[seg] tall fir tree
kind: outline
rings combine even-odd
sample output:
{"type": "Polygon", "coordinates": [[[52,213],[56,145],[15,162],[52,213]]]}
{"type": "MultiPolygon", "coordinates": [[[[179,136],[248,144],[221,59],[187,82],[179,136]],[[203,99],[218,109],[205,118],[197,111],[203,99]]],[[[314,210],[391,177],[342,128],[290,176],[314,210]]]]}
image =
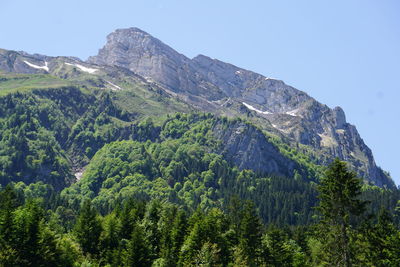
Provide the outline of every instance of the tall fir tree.
{"type": "Polygon", "coordinates": [[[141,226],[136,224],[133,229],[131,238],[128,244],[127,249],[124,256],[124,266],[140,267],[144,267],[151,266],[151,255],[149,246],[146,240],[144,232],[141,226]]]}
{"type": "Polygon", "coordinates": [[[90,200],[85,200],[80,211],[79,216],[75,225],[74,231],[80,245],[85,254],[90,253],[88,254],[95,255],[98,253],[98,249],[100,237],[102,230],[101,222],[99,218],[96,209],[92,205],[90,200]]]}
{"type": "Polygon", "coordinates": [[[364,212],[366,203],[359,199],[361,192],[362,183],[361,179],[357,178],[355,173],[348,170],[345,162],[335,159],[328,168],[318,187],[319,197],[320,202],[317,208],[322,215],[321,226],[322,236],[327,247],[328,257],[327,259],[329,263],[338,266],[351,266],[352,260],[350,241],[350,235],[351,229],[350,220],[351,216],[356,216],[360,215],[364,212]]]}
{"type": "Polygon", "coordinates": [[[262,235],[261,231],[262,227],[260,219],[256,212],[254,205],[252,202],[247,201],[244,205],[241,215],[241,218],[239,232],[239,246],[245,257],[249,266],[257,266],[259,256],[260,256],[261,239],[262,235]]]}

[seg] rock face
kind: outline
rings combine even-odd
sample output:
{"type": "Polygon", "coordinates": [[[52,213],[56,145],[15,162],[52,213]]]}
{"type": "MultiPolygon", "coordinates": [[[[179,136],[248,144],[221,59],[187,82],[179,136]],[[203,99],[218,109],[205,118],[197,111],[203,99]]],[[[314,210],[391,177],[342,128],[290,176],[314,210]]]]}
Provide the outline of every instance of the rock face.
{"type": "Polygon", "coordinates": [[[11,51],[0,49],[0,70],[6,72],[25,73],[29,74],[44,73],[48,73],[49,69],[48,62],[46,61],[48,57],[40,55],[30,55],[23,52],[19,52],[11,51]]]}
{"type": "MultiPolygon", "coordinates": [[[[326,163],[336,157],[349,162],[359,175],[368,181],[379,186],[393,187],[394,183],[375,163],[370,149],[366,146],[354,126],[346,122],[345,112],[339,107],[332,109],[320,103],[305,93],[290,86],[279,80],[269,78],[264,76],[203,55],[190,59],[179,53],[147,33],[136,28],[119,29],[107,36],[107,44],[99,51],[98,55],[89,58],[87,63],[115,66],[126,68],[155,82],[199,109],[220,114],[225,102],[237,103],[231,107],[240,106],[241,111],[246,110],[257,117],[261,117],[283,134],[295,142],[303,144],[322,152],[321,163],[326,163]]],[[[260,149],[232,134],[225,140],[233,146],[242,146],[256,155],[254,159],[250,156],[236,155],[229,149],[225,152],[236,162],[244,166],[248,164],[259,164],[259,168],[266,168],[270,169],[279,168],[279,163],[264,162],[268,157],[260,149]]],[[[271,148],[264,147],[265,152],[271,148]]]]}
{"type": "Polygon", "coordinates": [[[124,67],[144,77],[155,81],[173,91],[178,93],[187,92],[196,96],[202,96],[214,100],[223,97],[223,93],[216,87],[204,80],[201,74],[197,72],[195,64],[191,60],[177,52],[157,39],[146,33],[134,27],[129,29],[117,30],[107,36],[107,43],[99,52],[97,56],[88,58],[88,62],[100,65],[110,65],[124,67]]]}
{"type": "Polygon", "coordinates": [[[215,125],[213,129],[214,136],[223,142],[220,151],[216,151],[217,153],[222,154],[224,158],[236,165],[241,169],[250,169],[259,172],[285,176],[289,177],[293,176],[294,170],[299,168],[297,163],[290,159],[283,156],[273,144],[269,142],[265,135],[257,128],[243,122],[237,121],[238,122],[230,123],[227,128],[220,124],[215,125]]]}

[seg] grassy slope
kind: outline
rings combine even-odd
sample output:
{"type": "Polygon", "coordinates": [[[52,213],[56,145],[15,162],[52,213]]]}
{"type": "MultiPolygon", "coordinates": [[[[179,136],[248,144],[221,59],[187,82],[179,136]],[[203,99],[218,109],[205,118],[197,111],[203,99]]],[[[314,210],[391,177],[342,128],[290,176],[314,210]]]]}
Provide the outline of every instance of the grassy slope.
{"type": "Polygon", "coordinates": [[[19,74],[1,73],[0,71],[0,96],[6,95],[10,93],[19,92],[24,92],[29,91],[33,89],[42,89],[57,88],[72,85],[69,81],[58,78],[57,77],[45,74],[19,74]]]}

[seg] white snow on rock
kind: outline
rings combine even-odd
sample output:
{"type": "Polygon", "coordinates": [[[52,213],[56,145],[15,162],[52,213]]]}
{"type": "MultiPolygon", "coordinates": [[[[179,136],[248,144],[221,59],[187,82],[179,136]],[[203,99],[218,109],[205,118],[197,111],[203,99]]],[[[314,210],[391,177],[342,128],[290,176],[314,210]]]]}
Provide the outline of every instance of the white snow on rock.
{"type": "Polygon", "coordinates": [[[248,104],[244,102],[241,103],[244,105],[249,109],[257,112],[258,113],[267,115],[265,114],[272,114],[271,112],[267,111],[262,111],[258,109],[257,109],[249,104],[248,104]]]}
{"type": "Polygon", "coordinates": [[[298,109],[297,109],[290,111],[287,112],[285,113],[291,116],[298,116],[297,113],[298,113],[298,109]]]}
{"type": "Polygon", "coordinates": [[[110,89],[113,90],[122,90],[122,88],[117,85],[116,85],[113,83],[109,81],[105,81],[113,87],[113,88],[110,89]]]}
{"type": "Polygon", "coordinates": [[[99,70],[94,68],[89,68],[79,64],[65,63],[67,65],[74,66],[80,69],[81,71],[86,72],[92,74],[96,72],[97,71],[99,70]]]}
{"type": "Polygon", "coordinates": [[[241,71],[236,71],[235,74],[241,74],[241,71]]]}
{"type": "Polygon", "coordinates": [[[45,60],[45,66],[39,66],[31,63],[27,61],[24,61],[24,63],[33,68],[38,69],[42,69],[48,72],[49,71],[48,64],[45,60]]]}

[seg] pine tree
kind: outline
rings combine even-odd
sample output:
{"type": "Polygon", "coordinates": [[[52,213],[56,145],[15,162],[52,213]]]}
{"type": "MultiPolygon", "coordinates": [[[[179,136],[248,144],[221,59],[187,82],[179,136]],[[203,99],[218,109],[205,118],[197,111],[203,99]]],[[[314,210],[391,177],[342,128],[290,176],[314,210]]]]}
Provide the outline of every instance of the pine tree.
{"type": "Polygon", "coordinates": [[[335,159],[328,168],[318,187],[320,203],[317,208],[322,215],[321,228],[324,233],[329,235],[323,235],[323,242],[325,242],[328,249],[329,257],[332,264],[340,266],[351,266],[350,229],[350,217],[359,215],[364,212],[366,203],[359,199],[362,184],[361,179],[357,178],[355,173],[347,169],[345,162],[335,159]]]}
{"type": "Polygon", "coordinates": [[[219,259],[220,255],[220,249],[219,249],[217,244],[214,244],[209,242],[205,242],[202,247],[200,251],[198,253],[194,261],[195,262],[195,266],[208,267],[218,267],[223,266],[220,262],[222,261],[219,259]]]}
{"type": "Polygon", "coordinates": [[[138,225],[135,225],[133,230],[131,239],[130,240],[126,251],[124,257],[124,265],[127,266],[138,267],[142,267],[151,266],[151,259],[150,250],[147,242],[146,241],[144,233],[142,227],[138,225]]]}
{"type": "Polygon", "coordinates": [[[15,265],[17,258],[17,252],[15,248],[15,233],[14,216],[14,212],[17,206],[17,195],[13,187],[9,184],[0,193],[0,266],[11,266],[15,265]]]}
{"type": "Polygon", "coordinates": [[[246,202],[243,209],[241,216],[239,240],[239,246],[243,252],[246,257],[248,261],[249,266],[256,266],[259,255],[259,249],[261,246],[261,228],[262,226],[259,218],[256,213],[253,203],[249,202],[246,202]]]}
{"type": "Polygon", "coordinates": [[[147,205],[146,210],[145,216],[142,222],[146,239],[148,242],[152,256],[156,258],[159,253],[160,249],[160,244],[161,234],[158,228],[158,223],[160,219],[161,213],[160,215],[161,209],[161,203],[157,200],[153,200],[147,205]]]}
{"type": "Polygon", "coordinates": [[[368,245],[368,250],[369,254],[364,258],[367,258],[370,264],[374,266],[397,266],[400,261],[398,259],[399,251],[398,238],[398,231],[395,226],[392,218],[389,212],[385,208],[381,208],[378,216],[378,220],[377,224],[373,226],[369,225],[369,227],[363,232],[365,232],[364,236],[366,237],[368,245]]]}
{"type": "Polygon", "coordinates": [[[17,206],[17,194],[12,186],[10,184],[5,187],[5,189],[0,192],[0,249],[5,249],[1,246],[8,244],[12,241],[12,232],[14,228],[13,225],[13,216],[14,218],[13,212],[17,206]]]}
{"type": "Polygon", "coordinates": [[[286,233],[281,229],[274,226],[270,226],[270,227],[263,239],[263,259],[267,265],[276,266],[293,266],[293,253],[287,245],[288,238],[286,233]]]}
{"type": "Polygon", "coordinates": [[[98,252],[98,248],[100,236],[102,229],[101,223],[98,217],[97,211],[95,209],[92,205],[90,200],[86,200],[83,204],[76,224],[74,230],[76,236],[81,246],[84,253],[88,253],[93,255],[98,252]]]}

